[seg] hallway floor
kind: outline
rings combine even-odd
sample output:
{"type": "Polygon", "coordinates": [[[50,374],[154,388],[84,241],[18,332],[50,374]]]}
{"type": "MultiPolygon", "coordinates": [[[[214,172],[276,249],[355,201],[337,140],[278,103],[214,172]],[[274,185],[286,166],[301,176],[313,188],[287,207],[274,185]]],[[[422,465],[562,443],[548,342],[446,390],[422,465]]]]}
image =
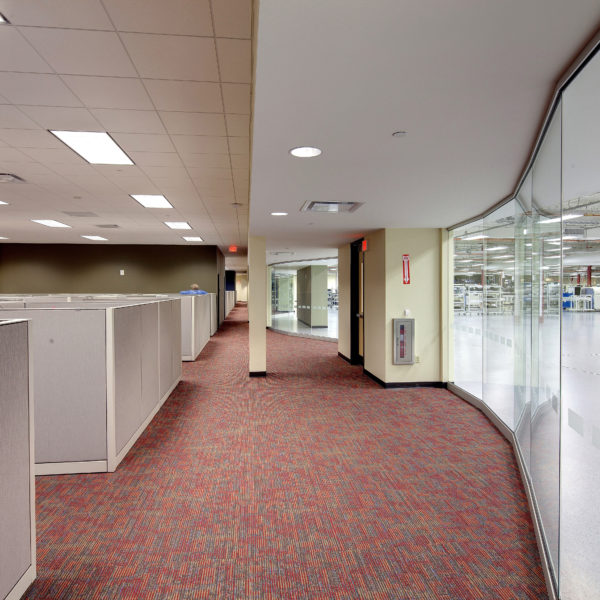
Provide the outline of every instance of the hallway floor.
{"type": "Polygon", "coordinates": [[[337,356],[335,344],[268,332],[268,377],[248,379],[247,309],[237,306],[195,362],[185,363],[183,380],[114,474],[37,477],[38,577],[25,599],[161,599],[340,599],[398,600],[547,599],[526,499],[510,448],[481,413],[443,389],[383,390],[337,356]]]}

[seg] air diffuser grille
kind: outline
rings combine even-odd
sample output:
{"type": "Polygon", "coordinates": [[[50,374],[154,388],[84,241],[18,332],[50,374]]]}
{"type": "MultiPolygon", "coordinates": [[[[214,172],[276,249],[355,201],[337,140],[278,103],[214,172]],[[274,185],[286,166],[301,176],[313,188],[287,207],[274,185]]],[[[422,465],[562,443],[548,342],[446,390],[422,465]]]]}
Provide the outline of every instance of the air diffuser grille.
{"type": "Polygon", "coordinates": [[[301,211],[309,212],[330,213],[344,213],[353,212],[359,208],[364,203],[354,202],[343,202],[313,201],[309,201],[301,207],[301,211]]]}

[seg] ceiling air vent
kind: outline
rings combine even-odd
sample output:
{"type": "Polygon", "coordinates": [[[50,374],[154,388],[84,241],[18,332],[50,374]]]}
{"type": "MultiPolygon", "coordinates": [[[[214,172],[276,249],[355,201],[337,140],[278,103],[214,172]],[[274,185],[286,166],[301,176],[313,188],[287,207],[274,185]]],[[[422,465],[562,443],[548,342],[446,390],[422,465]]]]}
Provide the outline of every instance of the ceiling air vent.
{"type": "Polygon", "coordinates": [[[0,173],[0,183],[20,183],[24,182],[24,179],[16,175],[8,173],[0,173]]]}
{"type": "Polygon", "coordinates": [[[92,212],[88,211],[63,211],[63,214],[65,214],[72,217],[97,217],[98,215],[92,212]]]}
{"type": "Polygon", "coordinates": [[[113,229],[118,228],[120,227],[116,224],[99,224],[95,227],[106,229],[113,229]]]}
{"type": "Polygon", "coordinates": [[[585,234],[585,229],[581,228],[565,227],[564,230],[564,236],[570,236],[583,237],[585,234]]]}
{"type": "Polygon", "coordinates": [[[301,211],[309,212],[330,213],[344,213],[353,212],[359,208],[364,203],[356,202],[332,202],[308,201],[302,206],[301,211]]]}

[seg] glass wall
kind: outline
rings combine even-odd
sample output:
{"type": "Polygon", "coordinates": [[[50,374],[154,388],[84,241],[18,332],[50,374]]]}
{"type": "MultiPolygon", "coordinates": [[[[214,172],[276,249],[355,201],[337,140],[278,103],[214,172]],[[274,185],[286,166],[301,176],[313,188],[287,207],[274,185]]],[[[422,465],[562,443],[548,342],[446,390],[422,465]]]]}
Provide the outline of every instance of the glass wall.
{"type": "Polygon", "coordinates": [[[489,214],[451,232],[453,247],[453,316],[454,384],[483,401],[513,432],[533,495],[551,572],[561,600],[600,598],[600,512],[594,503],[600,492],[600,357],[600,150],[600,54],[596,54],[564,89],[530,169],[515,198],[489,214]]]}
{"type": "Polygon", "coordinates": [[[338,303],[337,258],[308,261],[299,261],[295,263],[282,263],[271,267],[271,328],[293,334],[337,340],[338,334],[338,303]]]}

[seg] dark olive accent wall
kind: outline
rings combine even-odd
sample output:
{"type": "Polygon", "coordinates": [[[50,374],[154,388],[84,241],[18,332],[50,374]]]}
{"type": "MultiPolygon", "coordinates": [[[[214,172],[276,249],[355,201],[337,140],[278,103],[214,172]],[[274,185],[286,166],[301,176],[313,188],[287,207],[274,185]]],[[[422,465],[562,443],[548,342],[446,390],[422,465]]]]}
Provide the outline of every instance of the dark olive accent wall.
{"type": "Polygon", "coordinates": [[[218,282],[219,289],[218,296],[219,325],[224,321],[225,315],[225,258],[223,254],[217,249],[217,260],[218,282]]]}
{"type": "Polygon", "coordinates": [[[0,293],[172,293],[187,289],[194,283],[207,292],[217,292],[218,272],[222,262],[224,275],[224,257],[216,246],[117,245],[27,244],[0,244],[0,293]],[[124,270],[126,275],[120,276],[120,270],[124,270]]]}

